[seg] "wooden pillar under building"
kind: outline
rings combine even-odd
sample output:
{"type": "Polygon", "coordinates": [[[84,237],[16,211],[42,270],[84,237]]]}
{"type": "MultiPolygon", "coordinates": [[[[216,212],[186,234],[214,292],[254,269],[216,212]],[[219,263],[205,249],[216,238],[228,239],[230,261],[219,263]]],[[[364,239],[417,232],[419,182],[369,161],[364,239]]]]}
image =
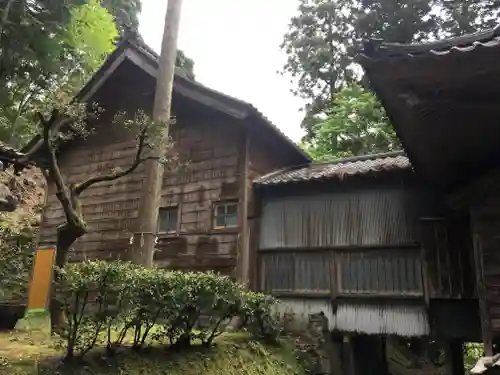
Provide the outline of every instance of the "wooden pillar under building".
{"type": "Polygon", "coordinates": [[[465,375],[464,363],[463,348],[463,343],[454,339],[453,341],[447,342],[445,346],[445,357],[446,375],[465,375]]]}
{"type": "Polygon", "coordinates": [[[342,362],[343,374],[348,375],[356,375],[355,363],[354,356],[354,347],[353,342],[351,337],[345,334],[343,338],[342,353],[343,351],[342,362]]]}
{"type": "Polygon", "coordinates": [[[488,356],[493,356],[493,347],[492,336],[491,323],[486,296],[486,287],[484,277],[484,268],[483,253],[479,234],[473,233],[473,246],[474,260],[476,279],[477,294],[479,303],[479,309],[481,324],[481,334],[484,345],[485,355],[488,356]]]}

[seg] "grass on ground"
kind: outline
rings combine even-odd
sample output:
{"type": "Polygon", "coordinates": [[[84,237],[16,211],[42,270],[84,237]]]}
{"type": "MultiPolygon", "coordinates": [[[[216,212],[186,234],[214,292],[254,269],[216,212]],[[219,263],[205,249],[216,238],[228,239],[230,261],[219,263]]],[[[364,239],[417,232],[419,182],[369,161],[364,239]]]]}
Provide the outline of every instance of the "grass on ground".
{"type": "Polygon", "coordinates": [[[174,353],[161,347],[152,347],[139,353],[126,349],[112,358],[106,358],[102,350],[97,349],[85,356],[85,362],[61,365],[60,361],[62,353],[55,341],[42,334],[0,333],[0,374],[5,375],[144,375],[251,375],[304,375],[304,369],[296,357],[292,345],[284,341],[280,345],[268,346],[252,340],[245,334],[239,333],[225,334],[218,338],[213,348],[194,346],[187,351],[174,353]]]}

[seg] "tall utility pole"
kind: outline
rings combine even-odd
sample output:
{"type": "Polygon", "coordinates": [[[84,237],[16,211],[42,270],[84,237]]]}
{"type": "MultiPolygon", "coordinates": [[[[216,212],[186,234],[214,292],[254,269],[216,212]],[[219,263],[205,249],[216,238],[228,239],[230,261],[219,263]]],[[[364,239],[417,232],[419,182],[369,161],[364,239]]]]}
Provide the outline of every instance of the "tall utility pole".
{"type": "MultiPolygon", "coordinates": [[[[182,0],[169,0],[166,13],[161,53],[157,75],[153,114],[153,119],[167,124],[162,135],[162,142],[158,142],[158,147],[154,152],[159,156],[163,155],[168,140],[173,84],[177,51],[177,43],[181,12],[182,0]]],[[[146,160],[145,165],[145,174],[139,206],[137,231],[134,235],[132,260],[136,263],[151,267],[153,263],[154,248],[157,230],[158,210],[161,197],[161,192],[164,169],[163,165],[153,160],[146,160]]]]}

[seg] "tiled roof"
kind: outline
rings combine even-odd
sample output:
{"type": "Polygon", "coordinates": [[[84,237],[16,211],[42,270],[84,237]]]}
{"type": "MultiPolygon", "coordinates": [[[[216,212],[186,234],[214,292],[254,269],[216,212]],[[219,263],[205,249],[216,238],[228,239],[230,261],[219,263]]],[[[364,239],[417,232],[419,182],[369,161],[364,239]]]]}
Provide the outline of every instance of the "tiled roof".
{"type": "MultiPolygon", "coordinates": [[[[208,87],[200,83],[189,78],[184,74],[180,74],[176,71],[176,79],[181,80],[185,83],[189,84],[198,89],[204,91],[208,94],[214,95],[224,100],[244,107],[262,121],[278,136],[284,140],[296,151],[302,155],[305,160],[310,160],[310,157],[302,150],[289,138],[273,123],[261,112],[254,106],[250,103],[208,87]]],[[[153,62],[158,63],[159,55],[141,39],[129,39],[128,42],[151,59],[153,62]]]]}
{"type": "Polygon", "coordinates": [[[352,176],[359,175],[366,175],[383,171],[404,170],[412,169],[409,160],[403,152],[393,152],[391,153],[367,155],[342,159],[337,160],[325,163],[314,163],[307,165],[279,170],[265,175],[253,182],[258,185],[276,185],[315,180],[342,179],[352,176]]]}
{"type": "MultiPolygon", "coordinates": [[[[175,75],[175,81],[191,87],[214,97],[234,107],[243,108],[245,112],[255,116],[265,127],[269,129],[280,138],[299,156],[300,160],[306,162],[311,160],[309,155],[302,150],[275,125],[252,104],[210,88],[200,83],[189,78],[184,74],[176,70],[175,75]]],[[[103,75],[106,70],[110,67],[120,53],[128,47],[132,47],[138,51],[152,63],[157,65],[159,60],[159,55],[139,37],[130,37],[123,40],[116,49],[106,60],[99,70],[90,80],[79,93],[78,96],[83,96],[83,93],[87,93],[95,83],[98,76],[103,75]]],[[[35,136],[27,145],[25,145],[21,151],[26,152],[31,149],[35,143],[39,141],[39,136],[35,136]]]]}
{"type": "Polygon", "coordinates": [[[365,43],[364,49],[362,53],[363,57],[371,59],[404,58],[412,58],[431,55],[436,56],[441,56],[459,52],[459,53],[468,52],[478,49],[496,47],[500,46],[500,25],[492,29],[484,31],[434,42],[415,44],[385,43],[379,40],[371,40],[365,43]]]}

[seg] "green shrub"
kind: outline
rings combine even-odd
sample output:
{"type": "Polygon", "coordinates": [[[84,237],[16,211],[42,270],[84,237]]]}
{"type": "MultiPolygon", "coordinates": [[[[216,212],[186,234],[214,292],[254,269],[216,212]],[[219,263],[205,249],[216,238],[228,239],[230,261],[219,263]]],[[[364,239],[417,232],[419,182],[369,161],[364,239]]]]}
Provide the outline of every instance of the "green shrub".
{"type": "Polygon", "coordinates": [[[110,348],[111,340],[112,326],[118,322],[121,317],[122,311],[129,295],[128,287],[134,278],[135,267],[128,263],[120,262],[109,263],[102,261],[87,261],[80,263],[70,264],[59,270],[59,278],[55,288],[55,297],[64,315],[66,326],[62,336],[66,342],[66,358],[72,358],[76,351],[83,356],[96,345],[102,333],[106,332],[108,348],[110,348]]]}
{"type": "Polygon", "coordinates": [[[281,333],[281,328],[274,316],[272,310],[277,301],[274,297],[262,293],[252,292],[247,292],[244,296],[242,309],[242,313],[244,324],[251,333],[258,338],[273,342],[277,340],[281,333]]]}
{"type": "Polygon", "coordinates": [[[205,345],[211,345],[214,339],[222,333],[233,318],[243,316],[248,328],[258,336],[268,339],[277,337],[279,333],[271,317],[271,308],[275,302],[274,298],[258,293],[246,292],[243,286],[226,277],[213,272],[191,272],[167,271],[156,268],[147,268],[122,262],[87,261],[82,263],[70,264],[61,269],[55,290],[56,299],[64,314],[66,325],[63,336],[66,349],[66,358],[71,358],[76,355],[83,356],[98,343],[105,342],[109,354],[113,353],[115,347],[123,344],[129,333],[133,333],[132,346],[136,349],[142,348],[151,340],[179,347],[188,346],[197,338],[205,345]],[[200,330],[196,329],[203,317],[206,322],[200,330]]]}
{"type": "Polygon", "coordinates": [[[0,280],[2,280],[0,288],[0,302],[5,302],[9,303],[16,302],[24,302],[27,297],[30,273],[32,268],[34,253],[33,233],[28,231],[23,231],[15,232],[7,227],[5,222],[0,222],[0,280]]]}
{"type": "Polygon", "coordinates": [[[215,337],[219,336],[232,318],[238,316],[241,310],[244,291],[243,287],[229,278],[212,272],[169,272],[169,277],[172,282],[172,288],[173,292],[170,303],[165,311],[163,329],[156,337],[159,341],[166,337],[171,345],[190,345],[192,339],[200,339],[204,345],[210,345],[215,337]],[[194,329],[202,317],[207,317],[208,324],[200,332],[194,333],[194,329]]]}

